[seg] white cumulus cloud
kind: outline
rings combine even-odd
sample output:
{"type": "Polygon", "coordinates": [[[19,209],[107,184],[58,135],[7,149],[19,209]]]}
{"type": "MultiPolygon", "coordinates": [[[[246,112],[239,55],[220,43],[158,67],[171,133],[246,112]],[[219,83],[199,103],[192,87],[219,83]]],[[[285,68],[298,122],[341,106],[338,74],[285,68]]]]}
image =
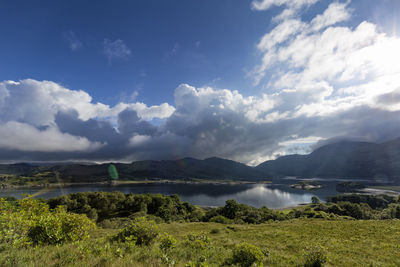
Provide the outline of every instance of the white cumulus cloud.
{"type": "Polygon", "coordinates": [[[77,136],[73,136],[69,134],[61,133],[56,127],[50,127],[44,130],[40,130],[28,124],[12,121],[10,121],[4,124],[0,124],[0,148],[3,149],[24,151],[45,152],[90,152],[95,151],[103,145],[98,142],[91,142],[86,138],[77,136]]]}

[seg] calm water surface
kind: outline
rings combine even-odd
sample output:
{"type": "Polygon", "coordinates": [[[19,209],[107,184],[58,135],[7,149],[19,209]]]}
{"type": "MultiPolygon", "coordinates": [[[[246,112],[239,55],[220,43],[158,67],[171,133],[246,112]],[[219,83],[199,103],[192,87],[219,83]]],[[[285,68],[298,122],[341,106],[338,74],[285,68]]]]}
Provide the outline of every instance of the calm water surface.
{"type": "Polygon", "coordinates": [[[120,191],[124,193],[159,193],[167,195],[178,194],[183,201],[187,201],[193,204],[207,206],[223,206],[226,200],[234,198],[237,202],[247,204],[256,207],[266,206],[270,208],[277,209],[289,207],[304,203],[310,203],[312,196],[316,196],[322,200],[326,200],[326,197],[336,195],[335,183],[326,183],[322,189],[311,191],[307,191],[290,188],[288,184],[249,184],[227,185],[195,184],[151,184],[119,185],[115,186],[105,185],[83,185],[60,188],[42,189],[6,189],[0,190],[0,197],[9,196],[21,198],[23,194],[36,194],[37,197],[48,198],[55,197],[61,195],[79,192],[86,192],[103,191],[107,192],[120,191]]]}

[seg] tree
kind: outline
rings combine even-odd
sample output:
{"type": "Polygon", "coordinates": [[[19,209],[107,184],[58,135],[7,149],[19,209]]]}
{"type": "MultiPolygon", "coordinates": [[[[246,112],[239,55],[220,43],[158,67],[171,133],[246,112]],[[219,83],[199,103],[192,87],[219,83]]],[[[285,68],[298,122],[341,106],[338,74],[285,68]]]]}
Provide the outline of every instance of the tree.
{"type": "Polygon", "coordinates": [[[314,196],[311,198],[312,204],[320,204],[320,199],[318,197],[314,196]]]}

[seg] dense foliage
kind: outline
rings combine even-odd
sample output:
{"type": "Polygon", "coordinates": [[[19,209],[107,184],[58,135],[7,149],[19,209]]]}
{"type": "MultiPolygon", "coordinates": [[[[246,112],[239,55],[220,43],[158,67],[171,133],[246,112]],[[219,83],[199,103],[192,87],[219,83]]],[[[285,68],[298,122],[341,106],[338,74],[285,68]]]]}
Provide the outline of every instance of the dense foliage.
{"type": "Polygon", "coordinates": [[[148,220],[144,217],[140,217],[133,222],[122,230],[116,235],[115,235],[113,239],[120,242],[132,242],[138,245],[144,245],[149,246],[158,237],[159,233],[159,229],[157,225],[154,221],[148,220]]]}
{"type": "Polygon", "coordinates": [[[31,245],[50,244],[57,244],[70,241],[82,240],[88,238],[88,232],[95,227],[94,223],[84,215],[69,213],[61,206],[51,211],[46,203],[32,199],[24,199],[20,201],[8,201],[0,198],[0,244],[13,247],[23,247],[31,245]]]}
{"type": "Polygon", "coordinates": [[[231,258],[228,259],[226,263],[231,266],[232,265],[247,267],[256,266],[263,266],[263,260],[264,256],[263,253],[260,248],[251,244],[246,243],[242,243],[237,245],[236,245],[233,250],[231,258]]]}
{"type": "Polygon", "coordinates": [[[339,182],[336,186],[336,191],[339,192],[348,193],[353,192],[357,192],[357,191],[365,188],[366,187],[364,184],[356,182],[352,182],[353,181],[349,182],[339,182]]]}
{"type": "Polygon", "coordinates": [[[108,192],[89,192],[85,193],[76,193],[49,199],[47,202],[52,209],[60,205],[66,206],[68,211],[81,214],[85,214],[90,218],[98,222],[113,218],[129,218],[139,217],[145,215],[149,216],[154,216],[166,222],[171,221],[199,221],[203,215],[203,210],[186,202],[182,202],[177,195],[167,196],[159,194],[124,194],[120,192],[106,193],[108,192]]]}
{"type": "Polygon", "coordinates": [[[200,221],[227,224],[233,223],[240,224],[246,223],[255,224],[263,223],[272,220],[286,220],[296,218],[316,218],[335,219],[339,217],[358,219],[383,219],[400,218],[400,205],[399,198],[383,195],[376,196],[355,194],[349,195],[340,195],[328,198],[327,203],[320,203],[316,197],[313,198],[313,203],[304,207],[296,208],[286,212],[272,210],[266,207],[258,208],[238,203],[234,200],[227,200],[225,206],[216,208],[200,208],[186,202],[182,202],[177,195],[167,196],[159,194],[124,194],[120,192],[107,193],[103,192],[91,192],[87,193],[76,193],[47,200],[48,205],[53,209],[61,205],[65,206],[68,211],[80,214],[85,214],[103,227],[110,228],[118,228],[127,226],[136,218],[144,216],[158,222],[170,222],[175,221],[196,222],[200,221]]]}

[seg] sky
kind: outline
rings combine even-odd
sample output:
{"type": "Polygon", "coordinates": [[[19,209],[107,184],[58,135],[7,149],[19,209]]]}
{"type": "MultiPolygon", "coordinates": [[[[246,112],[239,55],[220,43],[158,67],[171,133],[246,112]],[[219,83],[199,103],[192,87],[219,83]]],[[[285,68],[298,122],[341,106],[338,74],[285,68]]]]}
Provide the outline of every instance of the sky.
{"type": "Polygon", "coordinates": [[[344,139],[375,142],[382,142],[400,137],[400,15],[400,1],[394,0],[196,0],[180,0],[92,1],[5,1],[0,4],[0,162],[78,161],[93,162],[129,162],[137,160],[221,157],[253,165],[287,154],[309,153],[319,145],[344,139]]]}

